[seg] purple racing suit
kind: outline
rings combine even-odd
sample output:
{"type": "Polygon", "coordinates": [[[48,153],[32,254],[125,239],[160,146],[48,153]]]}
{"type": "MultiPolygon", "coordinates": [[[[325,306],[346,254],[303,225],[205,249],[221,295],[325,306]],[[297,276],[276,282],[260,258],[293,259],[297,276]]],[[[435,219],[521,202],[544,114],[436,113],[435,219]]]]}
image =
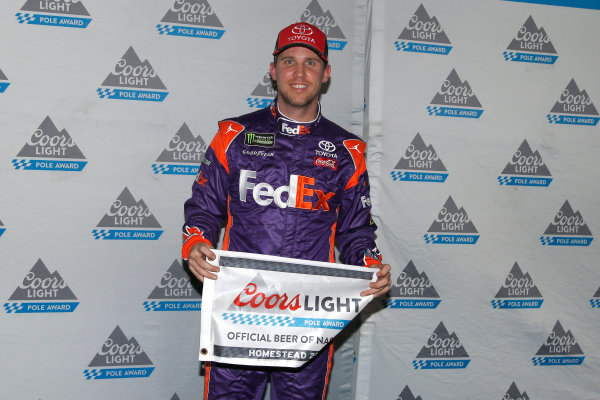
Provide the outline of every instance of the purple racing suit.
{"type": "MultiPolygon", "coordinates": [[[[185,202],[184,242],[181,253],[186,260],[194,244],[205,243],[216,247],[222,224],[226,221],[222,249],[321,261],[335,262],[334,247],[336,242],[343,260],[346,264],[361,265],[379,264],[381,259],[374,240],[375,225],[370,214],[371,207],[365,157],[366,142],[321,116],[319,105],[317,118],[309,123],[299,123],[280,114],[275,101],[271,107],[238,117],[219,122],[219,129],[207,150],[192,189],[192,197],[185,202]]],[[[248,368],[208,362],[205,380],[205,399],[261,399],[267,375],[271,375],[272,399],[324,399],[331,362],[332,347],[328,347],[300,369],[248,368]]]]}

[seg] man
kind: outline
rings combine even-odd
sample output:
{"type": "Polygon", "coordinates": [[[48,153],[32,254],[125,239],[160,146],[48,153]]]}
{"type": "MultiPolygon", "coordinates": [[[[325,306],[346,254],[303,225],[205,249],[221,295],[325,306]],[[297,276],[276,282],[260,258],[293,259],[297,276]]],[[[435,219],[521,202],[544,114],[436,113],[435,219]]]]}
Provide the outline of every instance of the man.
{"type": "MultiPolygon", "coordinates": [[[[369,186],[364,155],[366,143],[325,118],[321,115],[319,99],[322,85],[328,81],[331,71],[325,34],[316,27],[306,23],[297,23],[284,28],[278,35],[270,69],[271,76],[277,85],[278,95],[271,107],[250,114],[219,122],[219,130],[207,151],[192,189],[192,196],[185,204],[184,242],[182,252],[193,274],[203,282],[205,278],[216,279],[219,269],[205,261],[216,257],[211,250],[217,243],[222,222],[227,221],[222,249],[313,260],[334,262],[334,242],[338,243],[344,263],[378,268],[377,277],[361,294],[379,296],[387,292],[390,284],[390,265],[382,264],[374,239],[375,225],[370,216],[369,186]]],[[[300,369],[252,368],[213,363],[207,363],[204,399],[262,399],[267,377],[271,378],[271,399],[324,399],[331,363],[333,349],[330,345],[300,369]]]]}

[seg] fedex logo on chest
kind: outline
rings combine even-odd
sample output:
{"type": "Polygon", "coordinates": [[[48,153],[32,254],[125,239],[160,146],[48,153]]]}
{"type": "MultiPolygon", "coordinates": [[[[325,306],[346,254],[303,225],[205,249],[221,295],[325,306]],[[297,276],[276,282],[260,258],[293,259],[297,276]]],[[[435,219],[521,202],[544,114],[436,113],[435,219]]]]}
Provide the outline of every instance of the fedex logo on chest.
{"type": "Polygon", "coordinates": [[[325,193],[324,191],[314,188],[315,182],[315,178],[301,175],[290,175],[289,184],[280,186],[275,189],[271,184],[264,182],[253,182],[256,178],[256,171],[248,170],[240,170],[239,187],[240,201],[247,202],[248,192],[251,192],[253,200],[259,205],[265,207],[273,203],[278,207],[283,209],[289,207],[317,211],[321,209],[324,211],[331,211],[328,202],[335,194],[334,192],[325,193]],[[288,195],[284,201],[284,193],[288,195]]]}

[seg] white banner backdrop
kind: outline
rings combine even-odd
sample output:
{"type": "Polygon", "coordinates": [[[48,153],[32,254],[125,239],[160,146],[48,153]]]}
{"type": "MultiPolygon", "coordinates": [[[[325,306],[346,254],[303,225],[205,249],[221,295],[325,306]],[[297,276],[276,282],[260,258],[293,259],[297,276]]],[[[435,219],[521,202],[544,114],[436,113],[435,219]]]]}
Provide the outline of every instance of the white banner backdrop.
{"type": "MultiPolygon", "coordinates": [[[[597,340],[600,275],[597,236],[600,223],[598,209],[600,197],[593,171],[600,145],[597,106],[600,101],[600,85],[596,76],[599,57],[600,11],[507,1],[377,1],[373,2],[368,103],[369,167],[380,247],[385,261],[393,264],[393,286],[383,308],[366,319],[361,328],[357,398],[364,399],[596,399],[600,390],[598,379],[600,348],[597,340]]],[[[584,4],[594,6],[592,2],[550,1],[545,3],[584,4]]]]}
{"type": "MultiPolygon", "coordinates": [[[[0,103],[2,107],[2,145],[0,149],[0,229],[1,281],[0,346],[5,373],[0,378],[3,397],[14,399],[133,399],[182,400],[198,398],[203,390],[203,372],[198,361],[200,286],[184,272],[180,257],[183,202],[188,198],[198,164],[221,119],[251,112],[268,105],[275,95],[266,76],[278,30],[294,21],[309,20],[330,31],[332,80],[322,101],[324,115],[346,128],[361,133],[362,126],[366,1],[356,1],[355,7],[342,0],[307,0],[302,2],[218,0],[80,0],[11,0],[0,3],[0,103]]],[[[331,397],[350,397],[353,350],[349,345],[333,370],[331,397]]]]}

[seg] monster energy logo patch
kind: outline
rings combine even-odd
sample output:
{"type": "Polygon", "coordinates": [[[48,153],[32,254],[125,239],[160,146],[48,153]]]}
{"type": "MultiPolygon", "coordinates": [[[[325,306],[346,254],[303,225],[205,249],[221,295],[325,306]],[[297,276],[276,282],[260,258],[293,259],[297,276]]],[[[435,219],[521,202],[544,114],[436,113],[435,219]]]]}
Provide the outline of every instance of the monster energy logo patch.
{"type": "Polygon", "coordinates": [[[244,144],[250,146],[256,146],[270,148],[274,147],[275,138],[275,134],[271,133],[267,133],[247,132],[245,138],[244,144]]]}

